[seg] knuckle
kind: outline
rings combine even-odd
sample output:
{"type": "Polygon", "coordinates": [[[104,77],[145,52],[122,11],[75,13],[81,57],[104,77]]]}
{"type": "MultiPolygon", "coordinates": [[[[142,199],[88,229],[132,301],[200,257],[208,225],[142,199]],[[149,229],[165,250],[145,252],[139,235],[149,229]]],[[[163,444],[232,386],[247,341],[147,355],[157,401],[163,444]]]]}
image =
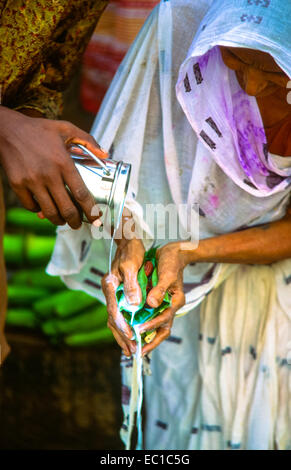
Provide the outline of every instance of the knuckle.
{"type": "Polygon", "coordinates": [[[173,315],[173,313],[171,309],[168,309],[167,313],[166,311],[165,319],[165,323],[167,323],[171,322],[173,315]]]}
{"type": "Polygon", "coordinates": [[[181,292],[179,298],[180,296],[179,301],[179,305],[180,307],[184,305],[186,300],[186,298],[184,292],[181,292]]]}
{"type": "Polygon", "coordinates": [[[18,177],[12,177],[10,181],[10,183],[13,189],[20,190],[33,184],[37,183],[37,182],[39,178],[33,173],[29,174],[24,174],[18,177]]]}
{"type": "Polygon", "coordinates": [[[17,191],[22,189],[22,188],[27,185],[23,182],[23,179],[17,179],[13,178],[10,180],[10,184],[13,190],[17,191]]]}
{"type": "Polygon", "coordinates": [[[161,296],[164,296],[166,291],[166,288],[163,286],[156,286],[156,293],[161,296]]]}
{"type": "Polygon", "coordinates": [[[101,286],[103,290],[103,291],[107,291],[107,288],[108,286],[111,282],[110,277],[108,272],[107,274],[105,274],[101,280],[101,286]]]}
{"type": "Polygon", "coordinates": [[[164,337],[164,339],[170,338],[169,337],[171,333],[170,329],[166,329],[168,330],[165,330],[164,337]]]}
{"type": "MultiPolygon", "coordinates": [[[[27,185],[30,186],[35,187],[41,185],[46,185],[51,174],[50,171],[45,172],[44,170],[40,170],[39,168],[39,170],[27,176],[27,185]]],[[[55,174],[54,177],[52,175],[51,180],[55,185],[55,174]]]]}
{"type": "Polygon", "coordinates": [[[170,272],[165,276],[165,280],[169,286],[170,285],[176,283],[177,279],[177,277],[176,273],[170,272]]]}
{"type": "Polygon", "coordinates": [[[68,164],[68,160],[66,157],[66,152],[61,153],[60,151],[58,154],[57,152],[54,156],[53,162],[58,170],[62,170],[67,169],[68,164]]]}
{"type": "Polygon", "coordinates": [[[75,197],[78,202],[83,202],[87,200],[89,196],[89,192],[85,186],[80,186],[75,190],[74,195],[75,197]]]}
{"type": "Polygon", "coordinates": [[[106,280],[107,276],[104,276],[101,281],[101,285],[103,292],[105,295],[106,297],[106,288],[107,284],[106,280]]]}
{"type": "Polygon", "coordinates": [[[79,215],[78,214],[77,210],[73,207],[66,207],[62,209],[61,213],[65,220],[71,220],[77,216],[75,215],[79,215]]]}
{"type": "Polygon", "coordinates": [[[56,182],[56,172],[52,171],[49,171],[45,174],[47,175],[41,175],[39,176],[39,180],[44,182],[46,185],[50,185],[50,186],[54,187],[56,182]]]}
{"type": "Polygon", "coordinates": [[[49,219],[53,220],[57,220],[59,219],[59,215],[57,211],[53,209],[47,209],[45,212],[46,217],[49,219]]]}
{"type": "Polygon", "coordinates": [[[128,272],[133,270],[133,263],[129,260],[122,260],[124,261],[120,261],[119,267],[120,271],[124,274],[128,272]]]}
{"type": "Polygon", "coordinates": [[[125,285],[126,296],[131,298],[136,296],[137,294],[137,290],[134,286],[126,284],[125,285]]]}
{"type": "Polygon", "coordinates": [[[57,123],[58,121],[58,126],[63,129],[67,131],[69,131],[73,128],[73,124],[68,121],[64,120],[58,120],[57,123]]]}

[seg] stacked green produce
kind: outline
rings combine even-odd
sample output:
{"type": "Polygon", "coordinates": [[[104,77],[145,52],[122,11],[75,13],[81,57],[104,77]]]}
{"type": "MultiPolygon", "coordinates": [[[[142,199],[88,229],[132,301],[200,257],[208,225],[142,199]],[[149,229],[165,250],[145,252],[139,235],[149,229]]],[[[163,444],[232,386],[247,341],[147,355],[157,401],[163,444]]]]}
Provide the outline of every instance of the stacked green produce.
{"type": "Polygon", "coordinates": [[[107,327],[107,314],[106,307],[96,300],[83,292],[68,290],[58,277],[51,277],[45,273],[45,267],[51,256],[55,240],[55,227],[47,220],[41,220],[34,214],[20,208],[14,208],[7,211],[6,222],[6,233],[4,239],[4,251],[8,274],[8,300],[7,325],[18,327],[40,330],[54,343],[64,343],[70,346],[83,346],[109,343],[114,341],[113,335],[107,327]]]}

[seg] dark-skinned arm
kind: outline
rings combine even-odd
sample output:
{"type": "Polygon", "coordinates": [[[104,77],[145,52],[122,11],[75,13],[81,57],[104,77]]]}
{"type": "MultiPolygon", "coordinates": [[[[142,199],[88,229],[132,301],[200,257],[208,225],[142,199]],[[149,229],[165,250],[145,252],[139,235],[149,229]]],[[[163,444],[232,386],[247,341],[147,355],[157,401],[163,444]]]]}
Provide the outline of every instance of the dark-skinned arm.
{"type": "MultiPolygon", "coordinates": [[[[254,264],[267,265],[284,259],[291,258],[291,212],[289,208],[285,216],[280,220],[269,224],[247,229],[239,232],[224,234],[217,237],[201,240],[197,248],[190,243],[184,242],[178,242],[170,243],[159,249],[157,253],[158,263],[158,273],[159,283],[148,293],[147,303],[154,308],[160,305],[167,291],[182,299],[183,285],[182,281],[184,268],[190,263],[209,262],[244,264],[254,264]]],[[[142,325],[141,333],[155,329],[157,330],[157,334],[153,341],[143,348],[143,354],[147,354],[161,343],[170,334],[171,328],[177,308],[166,309],[160,316],[142,325]]]]}
{"type": "Polygon", "coordinates": [[[238,232],[225,234],[217,237],[201,240],[197,249],[189,250],[182,243],[180,247],[185,252],[184,255],[186,264],[194,262],[216,262],[246,264],[270,264],[287,258],[291,258],[291,210],[289,209],[283,219],[264,225],[251,228],[238,232]]]}

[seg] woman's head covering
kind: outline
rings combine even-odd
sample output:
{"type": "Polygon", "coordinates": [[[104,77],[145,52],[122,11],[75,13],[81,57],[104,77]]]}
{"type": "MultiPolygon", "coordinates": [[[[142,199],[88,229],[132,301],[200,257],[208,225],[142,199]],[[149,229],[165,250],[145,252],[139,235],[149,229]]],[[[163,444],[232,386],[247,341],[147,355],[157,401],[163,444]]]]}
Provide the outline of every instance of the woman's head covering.
{"type": "Polygon", "coordinates": [[[203,20],[191,46],[189,51],[188,56],[205,54],[208,50],[217,45],[222,45],[232,47],[240,47],[259,50],[271,54],[276,62],[291,79],[291,0],[214,0],[212,5],[203,20]]]}
{"type": "MultiPolygon", "coordinates": [[[[215,0],[214,1],[202,22],[188,52],[187,58],[181,66],[176,87],[177,97],[191,125],[204,145],[210,150],[216,162],[233,181],[246,191],[258,197],[264,197],[286,189],[291,183],[291,168],[278,169],[268,151],[264,127],[256,99],[243,91],[238,83],[235,72],[226,67],[221,56],[219,45],[260,50],[271,54],[279,66],[291,77],[291,53],[290,49],[291,27],[291,1],[272,0],[215,0]]],[[[286,101],[288,92],[286,88],[286,101]]]]}

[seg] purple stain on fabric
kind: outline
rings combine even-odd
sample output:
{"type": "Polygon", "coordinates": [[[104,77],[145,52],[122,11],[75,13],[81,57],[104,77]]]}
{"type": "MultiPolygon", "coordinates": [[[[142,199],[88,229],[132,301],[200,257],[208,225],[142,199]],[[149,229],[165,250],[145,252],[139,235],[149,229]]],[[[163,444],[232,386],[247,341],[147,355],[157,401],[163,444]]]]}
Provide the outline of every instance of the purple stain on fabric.
{"type": "Polygon", "coordinates": [[[216,210],[219,205],[219,199],[218,195],[211,195],[209,198],[210,203],[216,210]]]}
{"type": "MultiPolygon", "coordinates": [[[[210,57],[213,52],[210,49],[209,51],[200,57],[199,56],[198,63],[199,64],[195,64],[194,67],[197,65],[199,65],[200,73],[201,75],[201,70],[203,70],[207,67],[209,60],[210,57]]],[[[203,78],[202,79],[203,81],[203,78]]]]}

